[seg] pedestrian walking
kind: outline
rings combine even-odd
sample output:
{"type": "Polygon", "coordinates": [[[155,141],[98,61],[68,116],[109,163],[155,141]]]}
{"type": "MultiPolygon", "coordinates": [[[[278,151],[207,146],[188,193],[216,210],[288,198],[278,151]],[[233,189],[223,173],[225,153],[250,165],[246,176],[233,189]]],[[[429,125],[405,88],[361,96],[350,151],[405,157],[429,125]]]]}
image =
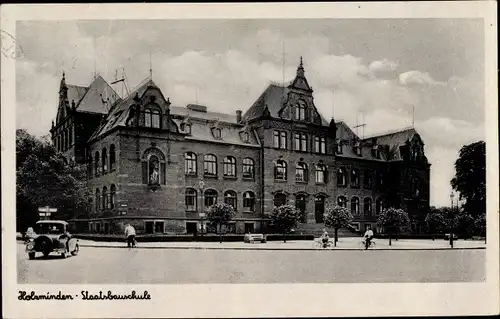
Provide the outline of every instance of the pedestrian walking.
{"type": "Polygon", "coordinates": [[[135,237],[136,235],[135,229],[132,225],[128,224],[127,224],[125,228],[125,236],[127,241],[127,245],[130,249],[130,247],[135,247],[136,243],[135,237]]]}

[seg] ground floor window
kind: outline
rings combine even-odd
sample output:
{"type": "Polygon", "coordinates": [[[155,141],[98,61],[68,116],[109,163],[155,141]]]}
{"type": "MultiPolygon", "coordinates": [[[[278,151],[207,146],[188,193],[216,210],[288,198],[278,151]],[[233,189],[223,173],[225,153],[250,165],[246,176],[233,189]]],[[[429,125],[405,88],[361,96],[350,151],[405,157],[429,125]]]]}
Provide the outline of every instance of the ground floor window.
{"type": "Polygon", "coordinates": [[[197,222],[186,222],[186,233],[189,234],[196,234],[197,232],[198,227],[197,222]]]}
{"type": "Polygon", "coordinates": [[[305,222],[306,220],[306,199],[305,195],[297,195],[296,198],[295,205],[296,203],[296,208],[300,213],[300,218],[301,222],[305,222]]]}
{"type": "Polygon", "coordinates": [[[286,204],[287,198],[286,200],[286,195],[282,193],[279,193],[274,195],[274,199],[273,202],[275,207],[279,207],[286,204]]]}
{"type": "Polygon", "coordinates": [[[164,221],[158,220],[160,221],[145,221],[145,232],[148,234],[152,234],[156,233],[161,234],[165,232],[164,229],[164,221]]]}
{"type": "Polygon", "coordinates": [[[101,224],[102,223],[98,222],[94,225],[96,225],[96,232],[99,233],[101,232],[101,224]]]}

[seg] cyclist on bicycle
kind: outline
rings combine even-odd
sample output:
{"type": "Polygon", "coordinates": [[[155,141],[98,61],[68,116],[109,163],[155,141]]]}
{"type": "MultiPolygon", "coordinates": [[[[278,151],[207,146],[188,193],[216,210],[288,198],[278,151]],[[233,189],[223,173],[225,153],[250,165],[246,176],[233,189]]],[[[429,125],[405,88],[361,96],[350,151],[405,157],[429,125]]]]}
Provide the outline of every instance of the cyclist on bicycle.
{"type": "Polygon", "coordinates": [[[328,244],[329,240],[329,236],[327,231],[326,230],[325,228],[323,231],[323,233],[321,237],[321,241],[322,243],[324,248],[326,248],[328,244]]]}
{"type": "Polygon", "coordinates": [[[374,234],[371,228],[371,226],[368,226],[365,232],[364,237],[366,244],[365,243],[366,250],[371,244],[371,242],[374,236],[374,234]]]}

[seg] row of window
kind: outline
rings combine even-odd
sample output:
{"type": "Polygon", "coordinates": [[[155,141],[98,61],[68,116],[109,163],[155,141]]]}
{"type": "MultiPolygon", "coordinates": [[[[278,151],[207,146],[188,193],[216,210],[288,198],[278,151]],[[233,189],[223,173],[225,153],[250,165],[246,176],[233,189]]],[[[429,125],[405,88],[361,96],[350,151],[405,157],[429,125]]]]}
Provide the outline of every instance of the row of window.
{"type": "Polygon", "coordinates": [[[109,188],[109,192],[108,193],[108,189],[105,185],[102,189],[102,195],[99,188],[98,187],[95,191],[95,211],[99,211],[109,209],[114,209],[116,205],[116,187],[113,183],[109,188]]]}
{"type": "MultiPolygon", "coordinates": [[[[305,162],[300,161],[296,164],[295,171],[295,182],[308,182],[309,175],[308,166],[305,162]]],[[[274,176],[275,180],[287,181],[287,162],[281,159],[276,161],[275,166],[275,171],[274,176]]],[[[315,182],[319,184],[327,183],[328,174],[327,173],[326,166],[320,162],[319,164],[315,164],[315,182]]],[[[347,175],[344,168],[339,168],[337,171],[337,185],[343,187],[347,186],[347,175]]],[[[360,174],[358,169],[354,168],[351,171],[350,178],[352,187],[360,187],[360,174]]],[[[366,170],[363,175],[363,186],[366,188],[371,188],[372,184],[373,172],[370,170],[366,170]]],[[[377,175],[377,186],[382,186],[384,181],[382,172],[377,175]]]]}
{"type": "MultiPolygon", "coordinates": [[[[218,177],[218,166],[217,157],[212,154],[206,154],[203,158],[203,172],[204,176],[214,177],[218,177]]],[[[185,155],[185,174],[190,175],[197,176],[197,155],[192,152],[186,152],[185,155]]],[[[235,158],[231,156],[226,156],[223,160],[223,175],[226,177],[236,177],[237,173],[236,164],[237,162],[235,158]]],[[[244,158],[242,161],[242,172],[243,178],[254,178],[255,174],[255,164],[253,159],[249,158],[244,158]]]]}
{"type": "Polygon", "coordinates": [[[109,150],[109,155],[106,148],[103,148],[101,152],[96,151],[93,158],[90,154],[89,159],[88,173],[89,177],[92,176],[92,170],[96,177],[106,173],[112,171],[116,168],[116,152],[115,145],[111,143],[109,150]]]}
{"type": "MultiPolygon", "coordinates": [[[[197,197],[198,193],[196,189],[192,188],[187,188],[185,192],[185,203],[187,211],[197,211],[197,197]]],[[[247,191],[242,194],[243,204],[243,210],[246,212],[254,212],[255,208],[255,195],[252,191],[247,191]]],[[[207,209],[214,204],[218,203],[218,192],[212,189],[208,189],[203,192],[204,201],[204,205],[205,209],[207,209]]],[[[237,211],[237,192],[230,190],[224,192],[223,197],[224,203],[232,206],[237,211]]]]}
{"type": "MultiPolygon", "coordinates": [[[[355,196],[350,199],[350,206],[351,214],[355,216],[360,215],[360,201],[358,197],[355,196]]],[[[372,216],[372,199],[369,197],[365,197],[363,201],[363,211],[365,216],[372,216]]],[[[379,197],[376,201],[376,215],[378,215],[382,212],[383,208],[383,199],[379,197]]],[[[348,201],[345,196],[339,196],[337,199],[337,203],[339,206],[347,208],[348,201]]]]}
{"type": "Polygon", "coordinates": [[[62,131],[55,137],[54,138],[53,142],[55,147],[57,151],[62,152],[63,152],[69,149],[73,143],[73,132],[71,127],[69,127],[62,131]]]}
{"type": "MultiPolygon", "coordinates": [[[[306,152],[310,150],[309,143],[308,134],[301,132],[297,132],[293,134],[294,138],[294,150],[306,152]]],[[[285,131],[275,130],[273,133],[273,147],[280,149],[287,149],[287,132],[285,131]]],[[[320,154],[326,154],[326,138],[319,136],[314,136],[312,143],[312,152],[320,154]]]]}

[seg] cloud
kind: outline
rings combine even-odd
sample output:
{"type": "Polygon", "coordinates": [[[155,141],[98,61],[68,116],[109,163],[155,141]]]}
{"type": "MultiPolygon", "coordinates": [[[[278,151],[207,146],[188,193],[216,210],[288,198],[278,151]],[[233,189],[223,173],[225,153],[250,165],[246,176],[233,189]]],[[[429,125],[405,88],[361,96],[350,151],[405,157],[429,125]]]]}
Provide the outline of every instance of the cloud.
{"type": "Polygon", "coordinates": [[[421,72],[416,70],[412,70],[414,71],[410,71],[403,73],[402,72],[399,76],[399,80],[402,85],[420,84],[437,85],[445,85],[445,83],[443,82],[437,81],[432,78],[429,73],[425,72],[421,72]]]}
{"type": "Polygon", "coordinates": [[[398,68],[399,64],[397,62],[386,59],[374,61],[369,65],[369,69],[373,72],[381,72],[394,71],[398,68]]]}

